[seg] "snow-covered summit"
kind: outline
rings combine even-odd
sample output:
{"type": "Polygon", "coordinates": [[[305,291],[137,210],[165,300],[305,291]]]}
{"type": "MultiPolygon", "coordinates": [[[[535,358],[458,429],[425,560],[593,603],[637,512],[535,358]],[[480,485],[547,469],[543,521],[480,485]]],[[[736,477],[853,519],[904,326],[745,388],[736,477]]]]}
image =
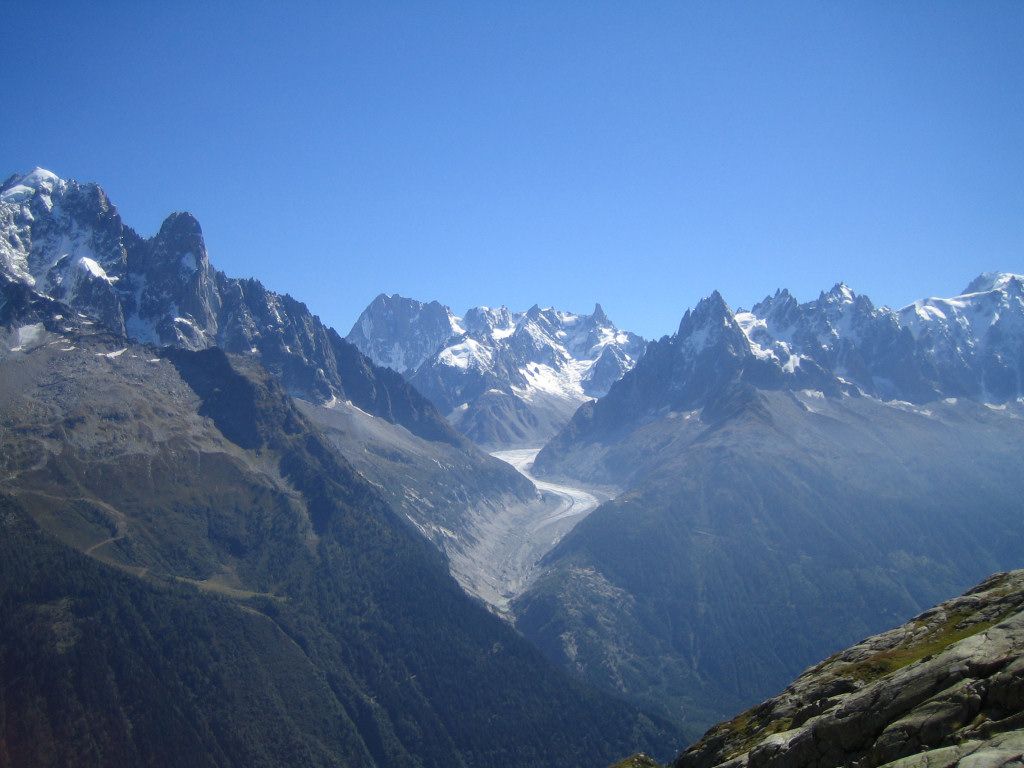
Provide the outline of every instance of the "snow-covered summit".
{"type": "Polygon", "coordinates": [[[912,336],[924,362],[932,370],[940,388],[952,396],[976,397],[987,401],[1002,402],[1024,394],[1024,278],[1017,274],[989,272],[979,276],[968,285],[963,294],[948,298],[930,298],[917,301],[898,311],[899,322],[912,336]]]}
{"type": "Polygon", "coordinates": [[[840,281],[833,286],[830,290],[821,292],[819,299],[820,304],[833,305],[852,304],[856,301],[857,295],[845,282],[840,281]]]}
{"type": "Polygon", "coordinates": [[[378,364],[404,374],[414,371],[428,357],[438,351],[444,342],[463,331],[459,321],[449,309],[435,301],[424,303],[395,294],[391,295],[381,293],[360,315],[347,338],[378,364]]]}
{"type": "Polygon", "coordinates": [[[0,267],[9,278],[24,283],[53,298],[87,308],[116,328],[123,329],[123,318],[117,317],[118,283],[123,280],[127,267],[127,250],[116,211],[98,186],[64,180],[46,169],[36,168],[30,172],[11,176],[0,187],[0,267]]]}
{"type": "MultiPolygon", "coordinates": [[[[707,349],[717,349],[717,361],[746,359],[747,378],[774,386],[809,387],[837,392],[854,389],[877,398],[923,403],[942,397],[963,397],[998,403],[1024,396],[1024,279],[1012,273],[987,273],[972,281],[964,294],[950,298],[925,298],[899,310],[875,306],[869,298],[840,282],[811,302],[800,303],[786,289],[778,290],[747,311],[732,313],[717,292],[687,312],[672,343],[684,357],[696,358],[707,349]],[[734,325],[741,330],[747,344],[739,343],[730,330],[734,325]]],[[[697,375],[680,369],[672,374],[678,378],[697,375]]]]}
{"type": "Polygon", "coordinates": [[[219,305],[214,274],[209,265],[199,223],[187,212],[169,215],[154,238],[143,238],[123,223],[117,210],[99,185],[63,179],[39,167],[28,174],[12,176],[0,189],[0,261],[7,276],[32,286],[38,291],[96,318],[112,331],[146,342],[202,348],[215,343],[219,305]]]}
{"type": "Polygon", "coordinates": [[[461,317],[436,302],[426,303],[398,296],[378,296],[354,324],[348,339],[376,362],[401,371],[466,433],[483,443],[504,445],[538,443],[562,425],[581,402],[602,395],[642,354],[645,344],[639,336],[616,328],[598,303],[589,316],[536,305],[521,313],[505,307],[471,307],[461,317]]]}
{"type": "Polygon", "coordinates": [[[999,290],[1013,289],[1019,292],[1024,284],[1024,275],[1005,272],[985,272],[974,279],[963,291],[963,295],[999,290]]]}
{"type": "Polygon", "coordinates": [[[564,445],[580,431],[611,435],[624,426],[697,413],[713,420],[749,403],[757,414],[763,390],[788,390],[802,407],[813,410],[807,399],[868,396],[927,416],[929,403],[958,397],[999,407],[1024,396],[1024,283],[1016,274],[997,273],[972,282],[968,293],[948,299],[924,299],[898,311],[877,305],[842,282],[803,304],[783,288],[746,310],[733,311],[717,291],[686,312],[676,333],[649,344],[643,357],[591,408],[581,408],[570,429],[557,436],[553,445],[564,445]]]}
{"type": "Polygon", "coordinates": [[[0,187],[0,277],[6,285],[73,309],[76,315],[112,333],[141,342],[197,350],[217,346],[231,353],[255,357],[294,394],[317,403],[350,400],[367,412],[401,424],[420,437],[454,443],[461,442],[437,411],[398,375],[376,367],[332,329],[326,327],[300,301],[268,290],[256,280],[228,278],[210,265],[201,225],[186,211],[170,214],[155,235],[143,238],[125,223],[100,186],[63,179],[41,168],[29,173],[12,175],[0,187]]]}
{"type": "Polygon", "coordinates": [[[67,184],[53,172],[37,167],[28,173],[23,175],[15,174],[6,180],[0,188],[0,202],[7,203],[24,203],[34,197],[46,198],[53,194],[55,190],[59,190],[67,184]]]}

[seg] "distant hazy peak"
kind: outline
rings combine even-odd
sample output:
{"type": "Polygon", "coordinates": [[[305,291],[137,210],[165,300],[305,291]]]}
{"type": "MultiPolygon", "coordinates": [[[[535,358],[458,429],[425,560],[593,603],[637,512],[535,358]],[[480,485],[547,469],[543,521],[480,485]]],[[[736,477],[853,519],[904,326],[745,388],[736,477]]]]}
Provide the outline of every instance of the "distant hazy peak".
{"type": "Polygon", "coordinates": [[[974,279],[964,290],[962,295],[993,291],[994,290],[1004,290],[1012,288],[1019,291],[1024,283],[1024,276],[1007,272],[985,272],[974,279]]]}
{"type": "Polygon", "coordinates": [[[723,320],[733,313],[718,290],[714,290],[711,294],[699,300],[695,307],[686,310],[679,327],[679,333],[682,335],[691,331],[695,328],[701,327],[719,320],[723,320]]]}
{"type": "Polygon", "coordinates": [[[717,290],[685,312],[675,335],[651,348],[642,364],[625,375],[621,387],[612,392],[616,403],[598,402],[599,413],[652,414],[667,404],[700,407],[716,396],[716,386],[739,379],[765,389],[812,390],[831,395],[860,393],[888,401],[897,400],[921,404],[944,398],[969,398],[992,404],[1006,403],[1024,395],[1024,278],[1011,273],[989,273],[974,280],[963,295],[947,299],[923,299],[899,311],[873,305],[869,297],[855,292],[841,281],[812,301],[800,304],[787,289],[779,289],[747,311],[733,312],[717,290]]]}
{"type": "Polygon", "coordinates": [[[830,303],[853,303],[858,296],[845,282],[839,281],[829,291],[820,293],[819,301],[830,303]]]}

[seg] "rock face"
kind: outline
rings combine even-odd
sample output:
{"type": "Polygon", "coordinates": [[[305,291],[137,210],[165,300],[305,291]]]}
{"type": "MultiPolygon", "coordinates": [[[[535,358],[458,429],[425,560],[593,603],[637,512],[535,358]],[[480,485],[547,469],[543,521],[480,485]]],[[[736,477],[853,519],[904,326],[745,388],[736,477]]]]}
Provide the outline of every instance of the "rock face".
{"type": "Polygon", "coordinates": [[[378,365],[388,367],[403,374],[410,374],[441,349],[448,340],[464,333],[459,318],[455,317],[449,308],[435,301],[425,303],[395,295],[381,294],[363,311],[346,338],[378,365]]]}
{"type": "Polygon", "coordinates": [[[677,758],[673,768],[710,768],[714,766],[780,768],[829,768],[838,766],[948,768],[955,766],[1019,766],[1024,758],[1024,571],[995,575],[965,595],[926,611],[901,627],[864,640],[803,673],[783,693],[714,728],[677,758]]]}
{"type": "Polygon", "coordinates": [[[495,539],[494,528],[506,520],[516,520],[532,509],[551,510],[532,483],[517,472],[509,473],[509,464],[477,451],[462,450],[445,442],[424,440],[395,425],[371,416],[356,407],[341,402],[328,407],[298,401],[301,411],[358,471],[376,487],[394,509],[410,520],[419,532],[445,553],[450,572],[469,594],[479,598],[500,612],[506,602],[488,581],[496,569],[494,559],[476,555],[479,546],[495,539]]]}
{"type": "Polygon", "coordinates": [[[522,314],[505,308],[476,307],[467,311],[462,319],[435,301],[428,304],[402,297],[381,295],[362,313],[347,338],[375,362],[401,372],[445,414],[456,428],[479,444],[494,447],[539,446],[565,424],[578,406],[589,399],[602,396],[643,354],[645,343],[638,335],[616,329],[598,304],[591,315],[579,315],[535,306],[522,314]]]}
{"type": "Polygon", "coordinates": [[[256,280],[230,278],[211,267],[199,223],[188,213],[171,214],[154,237],[144,239],[126,225],[100,186],[64,180],[41,168],[26,175],[10,177],[0,188],[0,269],[8,276],[89,316],[111,331],[140,342],[197,350],[217,346],[232,353],[255,357],[282,381],[289,393],[319,403],[347,399],[365,411],[399,424],[425,439],[457,442],[458,438],[434,407],[395,373],[374,365],[297,300],[268,290],[256,280]]]}

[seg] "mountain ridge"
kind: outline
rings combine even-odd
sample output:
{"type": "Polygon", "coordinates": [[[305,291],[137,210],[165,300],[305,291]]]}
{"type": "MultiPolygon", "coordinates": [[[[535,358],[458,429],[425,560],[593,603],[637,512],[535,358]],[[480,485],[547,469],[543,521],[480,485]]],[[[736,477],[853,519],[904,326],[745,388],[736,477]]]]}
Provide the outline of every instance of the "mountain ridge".
{"type": "Polygon", "coordinates": [[[363,311],[347,337],[376,363],[393,367],[402,373],[442,411],[462,434],[489,448],[538,446],[566,422],[580,402],[602,395],[643,353],[645,343],[639,336],[615,328],[599,303],[588,316],[533,305],[524,312],[514,312],[505,307],[471,307],[461,318],[437,301],[426,303],[396,295],[381,294],[363,311]]]}
{"type": "Polygon", "coordinates": [[[656,416],[660,409],[684,411],[700,408],[710,417],[723,400],[757,388],[820,392],[827,397],[866,396],[889,402],[902,401],[922,405],[948,398],[966,397],[1001,406],[1024,396],[1024,279],[1012,273],[986,273],[968,286],[986,288],[949,299],[923,299],[898,310],[879,307],[841,282],[812,302],[799,303],[786,289],[780,289],[748,310],[732,311],[717,290],[686,312],[676,333],[651,342],[643,359],[611,387],[608,394],[591,405],[583,405],[560,435],[556,435],[537,456],[538,472],[554,471],[554,455],[568,444],[602,440],[656,416]]]}
{"type": "Polygon", "coordinates": [[[185,211],[169,214],[153,237],[145,239],[125,224],[100,185],[63,179],[39,168],[28,174],[11,176],[0,188],[0,264],[11,279],[24,283],[93,317],[113,332],[139,341],[196,350],[219,345],[231,353],[258,356],[263,365],[280,377],[290,393],[315,401],[350,400],[365,411],[402,425],[426,439],[455,442],[459,439],[433,407],[399,376],[373,364],[297,300],[268,290],[258,280],[230,278],[211,266],[198,219],[185,211]]]}
{"type": "Polygon", "coordinates": [[[0,465],[6,478],[0,500],[0,610],[5,628],[0,639],[0,709],[4,712],[0,762],[31,765],[61,760],[78,765],[463,765],[585,765],[596,753],[611,758],[639,739],[662,751],[672,739],[663,725],[552,670],[524,639],[466,595],[450,577],[442,557],[303,415],[297,402],[254,356],[233,355],[218,347],[197,350],[139,345],[17,281],[0,279],[0,465]],[[516,728],[522,718],[534,720],[528,735],[516,728]]]}

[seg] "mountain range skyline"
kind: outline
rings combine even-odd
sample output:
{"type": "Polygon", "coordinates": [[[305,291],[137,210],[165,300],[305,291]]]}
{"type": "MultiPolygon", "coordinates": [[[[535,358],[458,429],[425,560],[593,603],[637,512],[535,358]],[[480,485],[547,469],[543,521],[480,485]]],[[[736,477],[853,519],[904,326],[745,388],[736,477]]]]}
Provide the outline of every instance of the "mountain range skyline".
{"type": "MultiPolygon", "coordinates": [[[[155,237],[144,239],[122,221],[117,208],[100,185],[67,180],[38,167],[28,174],[10,176],[0,187],[0,256],[8,276],[88,311],[112,330],[139,341],[201,349],[217,343],[233,351],[262,356],[265,364],[280,367],[292,392],[321,403],[342,393],[338,368],[355,365],[339,333],[289,295],[268,292],[258,280],[230,278],[211,267],[201,223],[189,213],[170,213],[155,237]],[[259,328],[261,314],[281,326],[273,337],[264,337],[259,328]]],[[[599,302],[588,316],[533,305],[527,312],[511,312],[506,306],[470,308],[462,318],[443,304],[381,294],[368,305],[349,331],[348,340],[377,364],[407,377],[460,432],[484,447],[541,446],[561,429],[581,403],[604,394],[645,355],[645,339],[613,325],[599,302]]],[[[778,365],[778,374],[827,391],[851,385],[884,398],[924,402],[944,394],[1005,402],[1024,389],[1020,352],[1014,345],[1024,326],[1020,316],[1024,278],[1011,272],[984,272],[952,298],[921,298],[898,310],[878,305],[840,281],[813,301],[800,303],[787,288],[778,288],[748,310],[729,307],[717,288],[685,312],[677,333],[682,333],[691,315],[714,305],[753,361],[778,365]]],[[[428,415],[412,429],[437,433],[441,419],[428,415]]],[[[670,339],[666,333],[651,348],[670,339]]]]}
{"type": "Polygon", "coordinates": [[[318,5],[305,15],[264,4],[239,20],[230,3],[172,11],[116,2],[97,8],[71,1],[42,26],[32,5],[8,3],[6,65],[11,105],[37,104],[40,93],[61,104],[61,120],[48,108],[24,108],[0,127],[0,169],[15,171],[42,165],[69,177],[100,180],[142,232],[153,235],[167,211],[190,210],[207,228],[210,251],[228,274],[256,274],[279,291],[301,296],[329,325],[348,329],[362,307],[379,292],[438,299],[454,307],[506,304],[523,310],[534,303],[582,312],[598,300],[619,323],[650,339],[666,333],[683,309],[717,286],[734,305],[750,306],[779,284],[804,299],[840,280],[890,306],[961,290],[961,276],[999,268],[1019,272],[1024,240],[1021,195],[1024,74],[1018,42],[1024,35],[1024,13],[1014,2],[974,5],[840,6],[790,0],[736,14],[730,6],[661,4],[640,15],[613,5],[583,9],[571,3],[525,8],[449,3],[422,9],[318,5]],[[94,62],[68,52],[103,51],[94,62]],[[63,53],[40,56],[41,44],[63,53]]]}
{"type": "MultiPolygon", "coordinates": [[[[338,329],[353,329],[359,320],[359,316],[374,300],[382,298],[397,298],[439,303],[450,311],[460,306],[442,296],[426,296],[416,291],[404,292],[382,289],[375,292],[370,300],[363,304],[338,310],[338,305],[328,302],[323,306],[313,306],[313,313],[324,318],[327,324],[338,329]],[[332,322],[331,317],[352,317],[350,322],[332,322]]],[[[605,305],[601,297],[583,300],[581,307],[571,306],[567,303],[555,301],[550,303],[526,300],[520,306],[500,297],[498,301],[465,304],[466,309],[506,309],[520,314],[533,305],[545,310],[553,309],[583,315],[587,307],[599,306],[604,311],[605,305]]],[[[916,302],[929,299],[955,296],[969,292],[968,287],[958,291],[955,286],[962,283],[962,275],[959,283],[949,282],[949,290],[925,296],[912,292],[894,302],[880,302],[877,306],[901,311],[909,308],[916,302]]],[[[18,185],[21,179],[32,178],[35,174],[95,186],[95,180],[81,181],[63,176],[39,165],[27,172],[13,171],[2,177],[4,186],[18,185]]],[[[755,288],[748,302],[731,303],[738,313],[769,299],[780,291],[799,297],[800,291],[781,284],[760,293],[755,288]]],[[[726,284],[690,288],[695,297],[691,304],[676,307],[679,316],[715,291],[731,299],[730,285],[726,284]]],[[[640,329],[642,325],[623,323],[621,327],[628,328],[650,341],[674,333],[678,320],[664,327],[640,329]]],[[[1018,268],[1011,265],[988,265],[973,274],[977,277],[989,274],[1024,274],[1024,266],[1018,268]]],[[[825,280],[821,286],[808,288],[808,296],[817,291],[819,296],[840,286],[851,288],[851,284],[840,276],[825,280]]],[[[852,287],[860,295],[873,295],[877,293],[858,285],[852,287]]],[[[231,261],[231,254],[215,254],[218,264],[231,261]]],[[[262,279],[259,274],[235,274],[242,279],[262,279]]],[[[197,220],[193,213],[183,210],[173,215],[183,215],[192,220],[197,220]]],[[[203,228],[201,235],[205,240],[210,240],[211,234],[203,228]]],[[[621,315],[613,309],[610,314],[616,317],[621,315]]],[[[669,313],[670,303],[662,309],[669,313]]],[[[304,296],[309,291],[299,291],[304,296]]]]}

